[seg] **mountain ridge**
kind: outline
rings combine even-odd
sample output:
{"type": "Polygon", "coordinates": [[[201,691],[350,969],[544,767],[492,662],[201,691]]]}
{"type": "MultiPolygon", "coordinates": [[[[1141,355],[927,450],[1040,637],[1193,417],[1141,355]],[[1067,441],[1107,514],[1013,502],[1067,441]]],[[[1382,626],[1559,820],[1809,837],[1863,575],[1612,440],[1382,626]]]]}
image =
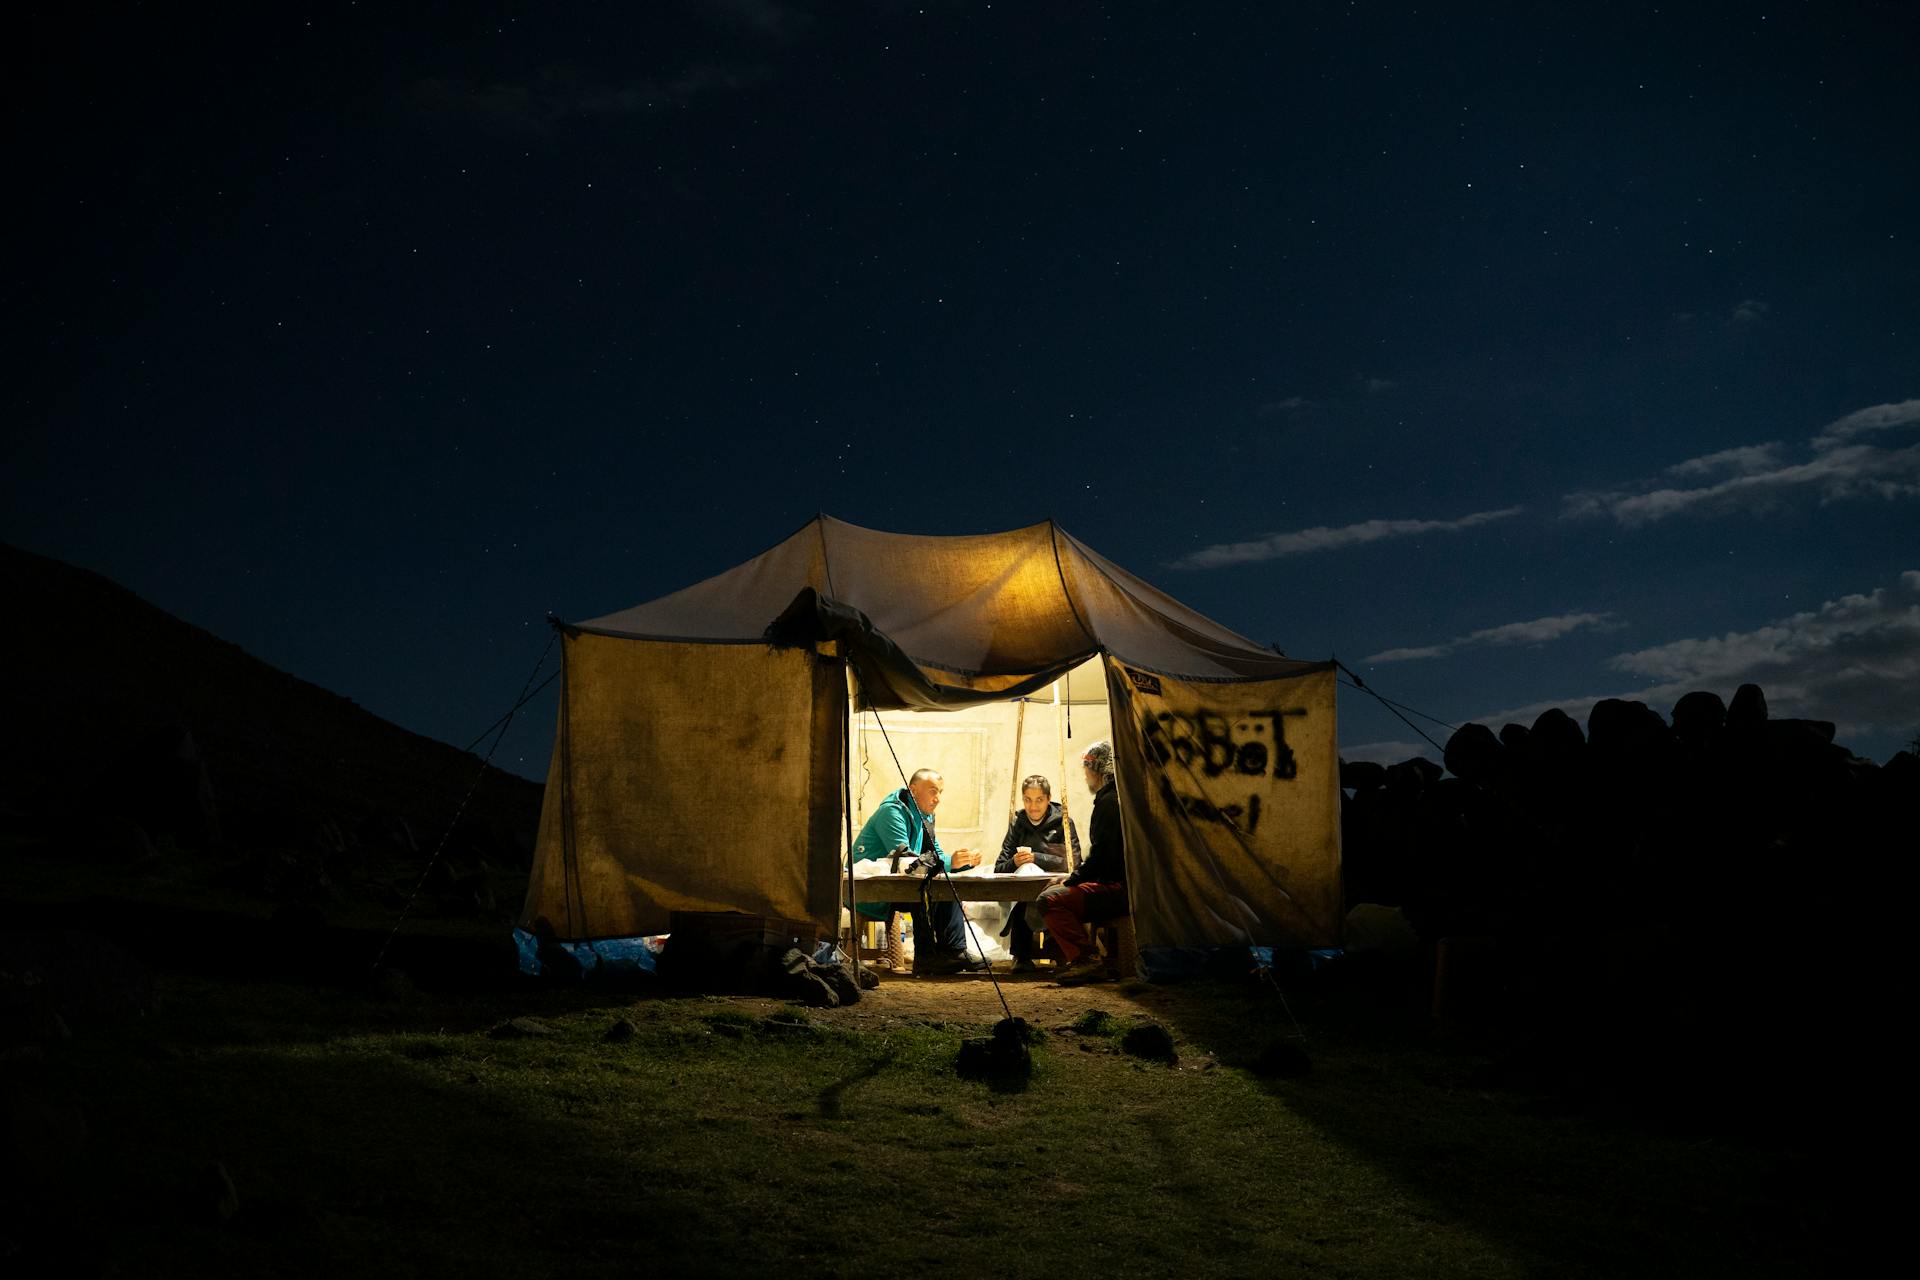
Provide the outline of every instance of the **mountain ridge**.
{"type": "MultiPolygon", "coordinates": [[[[0,628],[0,658],[11,675],[0,689],[0,805],[8,815],[53,825],[112,803],[129,770],[148,769],[159,759],[174,773],[198,762],[217,822],[197,838],[241,849],[298,843],[316,828],[334,827],[321,843],[342,843],[341,830],[400,820],[406,846],[430,845],[452,820],[481,766],[479,757],[381,718],[351,700],[277,667],[153,604],[105,575],[0,542],[0,585],[12,615],[0,628]]],[[[543,786],[488,764],[462,819],[462,836],[495,858],[523,861],[530,855],[543,786]]]]}

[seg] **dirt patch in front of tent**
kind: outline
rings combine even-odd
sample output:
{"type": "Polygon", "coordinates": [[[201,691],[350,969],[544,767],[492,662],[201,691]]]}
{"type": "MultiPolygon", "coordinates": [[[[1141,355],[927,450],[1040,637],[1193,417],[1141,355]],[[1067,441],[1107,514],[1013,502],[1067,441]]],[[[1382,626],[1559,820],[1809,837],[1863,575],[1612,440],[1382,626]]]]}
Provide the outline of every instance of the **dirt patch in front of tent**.
{"type": "MultiPolygon", "coordinates": [[[[1212,998],[1184,987],[1153,984],[1138,980],[1108,981],[1065,987],[1055,984],[1047,972],[999,976],[999,995],[985,974],[921,979],[882,970],[880,987],[865,991],[858,1004],[832,1009],[808,1009],[808,1018],[821,1024],[853,1030],[883,1029],[893,1024],[918,1023],[970,1033],[989,1027],[1010,1012],[1038,1027],[1056,1029],[1073,1023],[1089,1010],[1101,1010],[1124,1022],[1149,1019],[1176,1027],[1179,1038],[1198,1036],[1210,1042],[1229,1025],[1243,1032],[1265,1022],[1244,997],[1212,998]]],[[[750,1006],[764,1003],[769,1011],[781,1008],[781,1001],[734,997],[750,1006]]]]}
{"type": "MultiPolygon", "coordinates": [[[[880,987],[864,993],[860,1003],[843,1009],[815,1011],[821,1021],[840,1019],[857,1022],[891,1018],[989,1025],[1006,1015],[993,983],[984,974],[924,979],[882,971],[880,987]]],[[[1058,986],[1045,973],[999,976],[999,990],[1012,1014],[1045,1027],[1068,1021],[1091,1007],[1151,1015],[1155,992],[1151,985],[1137,981],[1096,983],[1069,987],[1058,986]]]]}
{"type": "MultiPolygon", "coordinates": [[[[1118,1016],[1160,1017],[1170,993],[1139,980],[1109,981],[1069,987],[1057,986],[1046,973],[998,976],[1000,993],[1005,997],[1005,1011],[991,981],[984,974],[922,979],[882,970],[880,987],[864,991],[858,1004],[832,1009],[809,1008],[808,1018],[826,1025],[845,1024],[850,1030],[903,1022],[949,1024],[955,1029],[988,1026],[1006,1016],[1006,1010],[1041,1027],[1069,1022],[1090,1008],[1102,1008],[1118,1016]]],[[[783,1001],[762,997],[718,997],[751,1009],[764,1004],[769,1011],[783,1007],[783,1001]]]]}
{"type": "MultiPolygon", "coordinates": [[[[999,976],[999,994],[985,974],[924,979],[883,971],[881,985],[850,1006],[805,1009],[803,1019],[819,1026],[854,1033],[880,1033],[917,1026],[968,1036],[981,1034],[1010,1013],[1047,1032],[1093,1033],[1081,1047],[1144,1022],[1158,1023],[1170,1032],[1183,1062],[1202,1068],[1218,1055],[1222,1060],[1250,1056],[1269,1041],[1299,1031],[1280,1002],[1256,992],[1185,984],[1163,985],[1132,979],[1062,987],[1045,972],[999,976]],[[1108,1016],[1105,1022],[1087,1016],[1097,1012],[1108,1016]]],[[[748,1013],[769,1017],[791,1017],[791,1005],[765,997],[714,997],[748,1013]]]]}

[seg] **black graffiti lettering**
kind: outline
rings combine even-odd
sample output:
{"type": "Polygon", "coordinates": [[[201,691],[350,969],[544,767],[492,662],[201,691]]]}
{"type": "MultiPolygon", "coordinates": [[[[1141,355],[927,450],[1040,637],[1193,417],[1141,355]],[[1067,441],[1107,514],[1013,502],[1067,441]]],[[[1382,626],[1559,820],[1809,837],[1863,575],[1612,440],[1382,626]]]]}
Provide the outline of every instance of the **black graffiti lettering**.
{"type": "Polygon", "coordinates": [[[1305,708],[1250,710],[1236,722],[1218,713],[1197,711],[1189,715],[1166,711],[1142,713],[1141,722],[1145,751],[1151,762],[1164,768],[1172,761],[1187,769],[1198,761],[1205,776],[1213,779],[1231,771],[1239,776],[1294,780],[1298,774],[1298,763],[1284,733],[1285,718],[1306,716],[1305,708]]]}
{"type": "Polygon", "coordinates": [[[1199,717],[1199,739],[1203,754],[1203,769],[1208,777],[1217,777],[1234,763],[1236,746],[1230,723],[1224,716],[1203,712],[1199,717]]]}
{"type": "Polygon", "coordinates": [[[1160,777],[1160,790],[1163,800],[1169,808],[1192,819],[1215,823],[1251,835],[1257,830],[1261,812],[1261,800],[1258,794],[1250,795],[1245,806],[1237,803],[1221,805],[1203,796],[1190,795],[1179,791],[1166,775],[1160,777]]]}
{"type": "Polygon", "coordinates": [[[1190,727],[1183,717],[1169,712],[1143,713],[1142,726],[1147,752],[1154,762],[1163,766],[1171,759],[1183,766],[1190,766],[1198,750],[1192,736],[1190,727]]]}
{"type": "Polygon", "coordinates": [[[1168,712],[1149,713],[1142,716],[1142,726],[1146,752],[1154,763],[1164,766],[1170,761],[1177,761],[1184,766],[1191,763],[1195,749],[1191,737],[1186,734],[1180,717],[1168,712]]]}
{"type": "Polygon", "coordinates": [[[1150,712],[1142,716],[1143,745],[1146,755],[1155,765],[1164,766],[1172,757],[1171,749],[1167,742],[1163,721],[1170,718],[1163,713],[1157,716],[1150,712]]]}
{"type": "Polygon", "coordinates": [[[1214,822],[1231,827],[1239,812],[1239,806],[1217,806],[1211,801],[1203,797],[1183,797],[1184,808],[1190,816],[1201,820],[1214,822]]]}
{"type": "Polygon", "coordinates": [[[1289,716],[1304,717],[1307,713],[1303,707],[1292,709],[1266,710],[1250,712],[1248,718],[1256,722],[1256,732],[1259,720],[1267,720],[1271,727],[1273,736],[1273,758],[1272,777],[1281,780],[1291,780],[1297,777],[1298,767],[1293,751],[1286,741],[1284,726],[1284,719],[1289,716]]]}
{"type": "Polygon", "coordinates": [[[1273,769],[1273,777],[1283,780],[1291,780],[1297,777],[1298,769],[1297,762],[1291,748],[1283,743],[1278,745],[1278,754],[1273,769]]]}
{"type": "MultiPolygon", "coordinates": [[[[1171,738],[1171,742],[1174,758],[1183,767],[1191,765],[1195,752],[1194,742],[1190,734],[1183,732],[1171,738]]],[[[1177,727],[1183,727],[1179,717],[1166,713],[1162,713],[1162,719],[1169,721],[1177,727]]]]}

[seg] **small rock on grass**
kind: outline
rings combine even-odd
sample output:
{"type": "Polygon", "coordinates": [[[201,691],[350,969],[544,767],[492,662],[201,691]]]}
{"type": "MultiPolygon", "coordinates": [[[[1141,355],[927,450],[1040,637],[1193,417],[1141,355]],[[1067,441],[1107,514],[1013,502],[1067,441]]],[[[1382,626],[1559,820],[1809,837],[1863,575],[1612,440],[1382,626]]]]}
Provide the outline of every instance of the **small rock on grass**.
{"type": "Polygon", "coordinates": [[[1090,1008],[1081,1013],[1068,1024],[1068,1029],[1080,1034],[1091,1035],[1101,1035],[1108,1034],[1114,1029],[1116,1022],[1112,1015],[1102,1009],[1090,1008]]]}
{"type": "Polygon", "coordinates": [[[1177,1061],[1173,1040],[1166,1028],[1157,1022],[1145,1021],[1129,1029],[1123,1036],[1120,1043],[1123,1051],[1132,1056],[1171,1064],[1177,1061]]]}
{"type": "Polygon", "coordinates": [[[638,1034],[638,1027],[632,1020],[624,1017],[614,1020],[602,1037],[605,1042],[619,1043],[631,1040],[638,1034]]]}
{"type": "Polygon", "coordinates": [[[1023,1018],[1006,1018],[996,1024],[990,1036],[969,1038],[963,1041],[957,1063],[958,1073],[964,1077],[1013,1083],[1025,1081],[1032,1071],[1032,1060],[1027,1041],[1028,1025],[1023,1018]]]}

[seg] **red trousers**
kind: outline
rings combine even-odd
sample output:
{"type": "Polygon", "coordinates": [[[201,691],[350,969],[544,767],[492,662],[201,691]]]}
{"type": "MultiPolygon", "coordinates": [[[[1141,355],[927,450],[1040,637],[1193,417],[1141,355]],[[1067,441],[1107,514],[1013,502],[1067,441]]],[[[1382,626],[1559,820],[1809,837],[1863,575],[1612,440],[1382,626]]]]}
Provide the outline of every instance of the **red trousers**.
{"type": "Polygon", "coordinates": [[[1065,961],[1070,964],[1091,945],[1088,927],[1127,915],[1130,910],[1125,882],[1100,883],[1083,882],[1044,900],[1044,929],[1058,945],[1065,961]]]}

